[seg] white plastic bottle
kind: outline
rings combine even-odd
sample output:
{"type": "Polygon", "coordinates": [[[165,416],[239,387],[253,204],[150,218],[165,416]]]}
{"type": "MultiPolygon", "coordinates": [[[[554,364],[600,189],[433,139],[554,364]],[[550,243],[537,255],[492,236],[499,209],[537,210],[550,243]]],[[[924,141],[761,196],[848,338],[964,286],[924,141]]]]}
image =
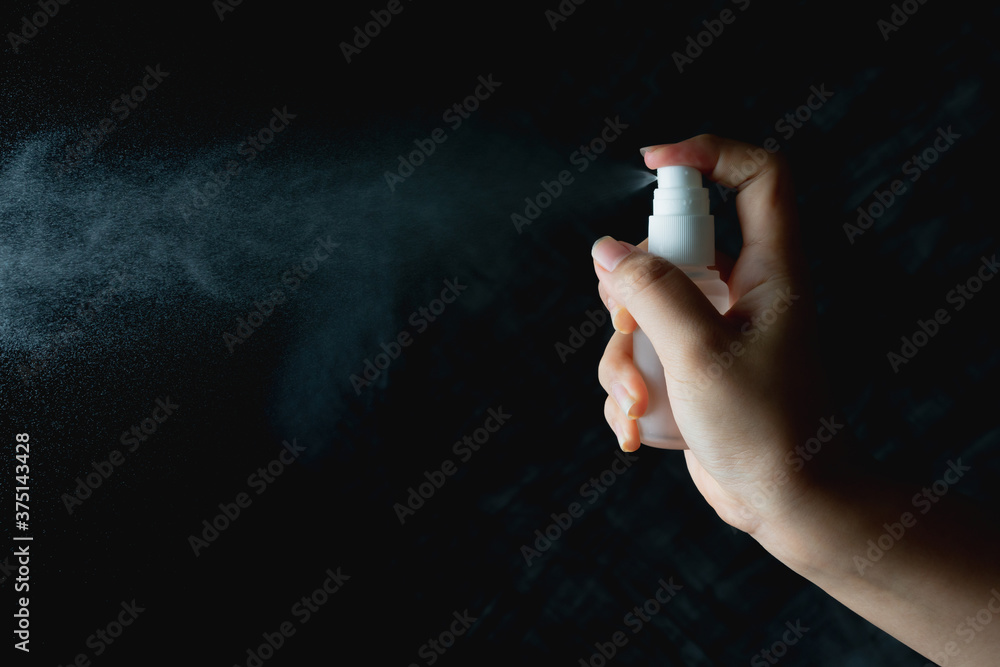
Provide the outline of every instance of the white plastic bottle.
{"type": "MultiPolygon", "coordinates": [[[[721,313],[729,309],[729,287],[720,279],[717,271],[707,269],[715,264],[714,231],[714,217],[710,215],[708,189],[702,187],[701,173],[696,169],[684,166],[670,166],[657,169],[657,187],[654,191],[653,214],[649,218],[649,252],[663,257],[684,271],[721,313]]],[[[640,329],[633,333],[633,360],[643,378],[649,394],[649,403],[645,414],[637,420],[641,439],[644,444],[664,448],[678,448],[683,441],[673,416],[667,392],[663,367],[649,339],[640,329]]]]}

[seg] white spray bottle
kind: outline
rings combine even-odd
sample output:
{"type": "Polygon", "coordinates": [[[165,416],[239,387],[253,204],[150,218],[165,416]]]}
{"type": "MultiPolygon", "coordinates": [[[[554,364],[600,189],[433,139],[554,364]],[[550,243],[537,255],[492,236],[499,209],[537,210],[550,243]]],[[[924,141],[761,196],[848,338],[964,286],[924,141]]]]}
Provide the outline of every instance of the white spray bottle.
{"type": "MultiPolygon", "coordinates": [[[[688,166],[670,166],[657,169],[657,187],[654,191],[653,214],[649,218],[649,252],[661,256],[680,268],[708,298],[720,313],[729,309],[729,288],[716,271],[707,268],[715,264],[714,217],[709,214],[709,197],[698,170],[688,166]]],[[[638,328],[633,334],[633,361],[643,378],[649,394],[649,403],[645,414],[637,420],[641,441],[647,445],[663,448],[676,448],[682,444],[682,437],[675,422],[668,397],[663,366],[646,334],[638,328]]]]}

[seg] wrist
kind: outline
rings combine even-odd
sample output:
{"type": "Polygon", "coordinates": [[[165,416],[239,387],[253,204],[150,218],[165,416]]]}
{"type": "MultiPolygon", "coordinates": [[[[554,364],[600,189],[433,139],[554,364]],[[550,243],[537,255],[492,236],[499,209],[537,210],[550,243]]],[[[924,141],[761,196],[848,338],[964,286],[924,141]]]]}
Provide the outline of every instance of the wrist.
{"type": "Polygon", "coordinates": [[[865,466],[855,461],[851,466],[842,465],[839,455],[826,460],[815,461],[789,474],[786,491],[773,503],[760,512],[748,533],[781,562],[809,579],[810,573],[842,568],[839,556],[845,547],[866,531],[870,518],[865,507],[883,493],[884,481],[880,484],[870,473],[860,474],[856,471],[865,466]]]}
{"type": "Polygon", "coordinates": [[[835,480],[828,480],[818,483],[811,483],[802,493],[770,512],[761,515],[749,533],[762,547],[789,568],[807,578],[812,579],[811,572],[828,571],[828,559],[839,550],[834,546],[840,537],[854,532],[849,525],[850,517],[839,516],[836,510],[845,509],[843,489],[835,480]]]}

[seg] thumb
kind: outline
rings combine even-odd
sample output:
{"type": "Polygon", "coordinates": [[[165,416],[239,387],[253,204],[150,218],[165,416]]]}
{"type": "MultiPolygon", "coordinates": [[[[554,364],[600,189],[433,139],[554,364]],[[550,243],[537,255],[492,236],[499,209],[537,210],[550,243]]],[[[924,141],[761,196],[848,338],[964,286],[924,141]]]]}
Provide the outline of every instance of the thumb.
{"type": "Polygon", "coordinates": [[[597,241],[592,248],[595,270],[599,279],[609,295],[628,310],[648,337],[666,369],[681,369],[681,360],[709,363],[711,351],[725,345],[729,336],[729,323],[682,270],[668,261],[634,246],[606,236],[597,241]]]}

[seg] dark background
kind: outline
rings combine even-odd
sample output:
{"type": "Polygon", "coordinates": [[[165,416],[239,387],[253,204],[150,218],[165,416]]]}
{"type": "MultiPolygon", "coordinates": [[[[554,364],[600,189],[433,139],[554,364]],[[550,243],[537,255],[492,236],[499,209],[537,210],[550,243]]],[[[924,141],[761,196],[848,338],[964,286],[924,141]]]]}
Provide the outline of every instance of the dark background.
{"type": "MultiPolygon", "coordinates": [[[[748,537],[724,525],[694,490],[679,453],[649,449],[592,504],[579,489],[613,462],[617,443],[605,422],[596,366],[612,329],[606,324],[564,361],[556,351],[600,304],[588,253],[604,233],[636,242],[644,237],[652,189],[638,189],[639,147],[711,132],[760,145],[773,136],[793,164],[825,360],[841,415],[859,449],[888,462],[920,490],[957,457],[973,468],[955,491],[996,504],[996,285],[987,285],[897,374],[885,358],[964,281],[997,249],[993,208],[997,8],[929,1],[885,40],[876,23],[893,11],[881,2],[860,11],[826,3],[681,6],[590,0],[552,30],[544,12],[558,7],[410,3],[348,64],[338,46],[386,4],[243,2],[221,20],[208,0],[188,5],[68,3],[16,53],[5,38],[0,133],[2,276],[3,540],[0,557],[10,548],[14,433],[31,433],[31,659],[5,646],[17,664],[68,664],[81,652],[98,664],[238,664],[285,620],[298,628],[268,665],[364,659],[381,664],[431,664],[419,649],[465,610],[479,620],[439,659],[440,664],[578,664],[620,629],[630,638],[615,664],[746,665],[797,620],[810,629],[782,660],[795,665],[921,665],[927,662],[783,567],[748,537]],[[265,125],[275,107],[297,114],[285,132],[206,210],[184,219],[176,203],[230,160],[242,139],[265,125]],[[223,341],[281,274],[328,234],[340,246],[302,287],[230,355],[223,341]],[[51,165],[156,63],[171,74],[132,115],[67,174],[51,165]],[[537,220],[518,232],[510,221],[610,119],[629,127],[537,220]],[[62,498],[167,396],[181,407],[71,514],[62,498]],[[112,266],[133,276],[72,341],[46,356],[41,350],[107,282],[112,266]],[[392,508],[448,458],[458,470],[403,526],[392,508]],[[842,227],[899,177],[908,188],[870,229],[850,243],[842,227]],[[304,626],[290,613],[292,605],[338,567],[351,578],[304,626]],[[242,491],[253,503],[197,557],[187,540],[242,491]],[[438,126],[449,138],[393,192],[383,176],[438,126]],[[575,501],[587,511],[529,567],[520,550],[575,501]],[[441,115],[489,74],[502,84],[460,128],[449,130],[441,115]],[[961,137],[915,184],[901,176],[902,165],[949,127],[961,137]],[[97,658],[86,640],[133,598],[146,611],[97,658]],[[258,497],[247,479],[293,439],[308,450],[258,497]],[[357,393],[349,379],[403,330],[415,336],[370,386],[357,393]],[[512,416],[468,462],[459,462],[451,448],[499,407],[512,416]],[[727,7],[737,17],[681,73],[671,58],[727,7]],[[622,617],[654,594],[662,577],[684,588],[635,635],[622,617]],[[419,334],[409,316],[439,295],[447,278],[469,287],[419,334]],[[835,94],[789,137],[775,127],[821,84],[835,94]],[[80,247],[94,263],[62,261],[80,247]]],[[[719,248],[735,255],[741,245],[732,199],[711,188],[719,248]]],[[[0,28],[16,31],[37,4],[7,6],[0,28]]],[[[2,582],[8,624],[14,597],[11,576],[2,582]]]]}

